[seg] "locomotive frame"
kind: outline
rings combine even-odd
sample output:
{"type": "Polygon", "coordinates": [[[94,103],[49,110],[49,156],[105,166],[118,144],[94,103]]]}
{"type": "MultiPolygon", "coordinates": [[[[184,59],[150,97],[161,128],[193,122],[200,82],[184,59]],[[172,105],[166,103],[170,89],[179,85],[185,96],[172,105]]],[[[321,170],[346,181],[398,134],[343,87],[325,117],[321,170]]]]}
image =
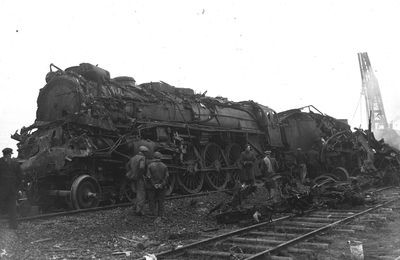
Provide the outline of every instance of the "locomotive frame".
{"type": "Polygon", "coordinates": [[[301,112],[304,108],[288,110],[278,114],[272,109],[252,101],[233,102],[221,97],[212,98],[185,88],[176,88],[164,82],[153,82],[137,85],[132,77],[111,78],[109,72],[86,62],[77,66],[68,68],[64,71],[52,64],[46,78],[47,84],[40,90],[35,123],[11,136],[18,141],[18,154],[25,176],[25,189],[29,200],[43,209],[56,205],[65,205],[77,209],[95,207],[102,201],[114,203],[119,200],[134,201],[135,195],[125,177],[127,160],[138,152],[139,146],[146,145],[150,150],[150,161],[153,152],[160,151],[170,172],[168,195],[176,188],[185,193],[196,193],[203,189],[222,190],[237,179],[239,170],[238,160],[243,148],[250,143],[258,158],[255,167],[255,176],[261,175],[262,159],[266,150],[271,150],[277,159],[277,172],[290,171],[296,148],[302,148],[306,151],[317,148],[323,168],[318,174],[330,172],[339,179],[345,180],[361,169],[374,169],[374,157],[378,158],[377,163],[388,162],[395,168],[400,168],[399,152],[384,146],[386,150],[375,156],[373,151],[381,149],[382,145],[372,137],[370,132],[357,131],[352,133],[348,124],[323,114],[319,110],[316,114],[310,110],[313,106],[307,106],[309,113],[301,112]]]}
{"type": "MultiPolygon", "coordinates": [[[[146,145],[152,153],[159,150],[163,155],[162,160],[167,164],[171,174],[168,193],[177,188],[186,193],[198,193],[201,189],[224,190],[229,182],[237,178],[239,169],[237,162],[243,147],[249,143],[259,155],[267,149],[278,150],[281,146],[279,123],[274,110],[251,101],[241,102],[232,102],[222,98],[211,98],[201,94],[196,94],[190,89],[175,88],[163,82],[154,82],[137,85],[131,77],[118,77],[111,80],[107,71],[89,64],[69,68],[64,71],[51,64],[50,71],[46,77],[47,85],[40,90],[36,120],[34,124],[27,128],[22,128],[20,134],[12,136],[18,140],[19,159],[24,160],[22,167],[26,174],[27,194],[31,202],[45,208],[50,205],[64,204],[77,209],[97,206],[100,201],[134,200],[134,196],[124,176],[126,172],[125,165],[129,158],[136,154],[140,145],[146,145]],[[280,137],[271,139],[270,135],[280,137]]],[[[256,173],[260,174],[260,169],[256,166],[256,173]]]]}

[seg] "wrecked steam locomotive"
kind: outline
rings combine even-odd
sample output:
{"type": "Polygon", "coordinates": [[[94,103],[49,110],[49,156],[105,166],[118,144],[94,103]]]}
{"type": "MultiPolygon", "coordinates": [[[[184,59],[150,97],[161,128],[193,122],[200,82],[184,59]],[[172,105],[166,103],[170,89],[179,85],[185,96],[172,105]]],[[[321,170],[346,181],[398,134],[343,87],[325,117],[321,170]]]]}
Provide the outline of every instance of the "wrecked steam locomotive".
{"type": "Polygon", "coordinates": [[[294,150],[301,147],[304,151],[317,150],[322,167],[315,169],[316,173],[339,170],[339,174],[349,177],[346,168],[352,171],[361,167],[362,163],[357,161],[361,153],[354,147],[358,140],[348,141],[344,136],[353,134],[347,124],[320,113],[305,113],[298,109],[286,111],[278,114],[272,109],[251,101],[233,102],[221,97],[213,98],[200,94],[195,94],[192,89],[174,87],[164,82],[153,82],[137,85],[132,77],[111,77],[108,71],[87,63],[62,70],[52,64],[46,78],[47,83],[40,91],[37,101],[36,122],[11,136],[18,141],[18,154],[25,176],[26,193],[30,202],[43,208],[53,205],[63,203],[77,209],[97,206],[102,201],[133,200],[134,196],[125,178],[125,165],[129,158],[137,153],[139,145],[147,145],[151,152],[160,151],[163,155],[162,160],[168,165],[171,177],[169,181],[169,194],[174,188],[190,194],[198,192],[203,188],[223,190],[239,171],[237,161],[244,146],[249,143],[258,154],[259,160],[255,167],[256,175],[260,175],[261,160],[264,150],[272,150],[278,162],[276,171],[290,170],[294,150]],[[357,157],[356,164],[352,156],[357,157]]]}
{"type": "Polygon", "coordinates": [[[232,175],[238,168],[235,164],[245,143],[250,143],[260,155],[264,150],[282,146],[278,121],[275,111],[252,101],[244,102],[231,102],[223,98],[211,98],[204,95],[194,93],[191,89],[174,87],[162,82],[154,82],[136,85],[134,78],[122,77],[111,78],[107,71],[87,63],[61,70],[52,64],[46,78],[47,83],[40,91],[37,101],[36,123],[15,134],[13,138],[18,140],[19,159],[24,160],[22,167],[27,176],[28,190],[28,198],[35,204],[44,206],[52,204],[56,201],[64,201],[74,208],[85,208],[97,206],[99,201],[120,199],[124,197],[131,200],[133,196],[124,179],[126,161],[137,152],[139,146],[144,144],[148,146],[152,152],[159,151],[164,155],[163,160],[169,167],[171,175],[169,193],[175,186],[188,193],[199,192],[206,184],[208,188],[220,190],[225,188],[232,175]]]}
{"type": "Polygon", "coordinates": [[[374,179],[376,184],[382,184],[387,177],[397,179],[400,168],[400,151],[395,148],[388,145],[383,139],[378,141],[371,130],[356,129],[352,132],[346,120],[338,120],[323,114],[312,106],[309,106],[298,109],[294,109],[282,112],[278,114],[282,131],[282,139],[287,150],[293,150],[299,147],[303,149],[308,154],[307,159],[308,174],[313,178],[326,177],[344,181],[352,177],[368,177],[374,179]]]}

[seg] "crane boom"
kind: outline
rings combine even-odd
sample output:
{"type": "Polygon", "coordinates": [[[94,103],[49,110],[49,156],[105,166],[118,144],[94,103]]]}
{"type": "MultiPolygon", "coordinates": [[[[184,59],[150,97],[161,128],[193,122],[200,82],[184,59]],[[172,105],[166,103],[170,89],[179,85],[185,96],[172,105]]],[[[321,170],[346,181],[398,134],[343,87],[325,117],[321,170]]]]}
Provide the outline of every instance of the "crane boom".
{"type": "Polygon", "coordinates": [[[367,53],[365,52],[363,53],[358,53],[358,57],[360,68],[361,75],[362,79],[362,94],[365,98],[367,116],[370,118],[371,124],[371,130],[373,131],[386,129],[388,128],[388,124],[384,109],[383,103],[379,86],[378,81],[373,72],[369,58],[367,53]]]}

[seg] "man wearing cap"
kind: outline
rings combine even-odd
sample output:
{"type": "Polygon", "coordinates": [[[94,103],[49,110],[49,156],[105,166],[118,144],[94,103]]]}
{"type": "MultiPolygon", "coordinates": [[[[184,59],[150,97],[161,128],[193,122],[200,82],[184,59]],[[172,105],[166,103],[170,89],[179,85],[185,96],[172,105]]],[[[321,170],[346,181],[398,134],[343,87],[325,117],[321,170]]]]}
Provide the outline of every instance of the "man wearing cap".
{"type": "Polygon", "coordinates": [[[275,163],[276,163],[275,159],[271,157],[271,151],[267,150],[266,152],[265,150],[265,157],[263,158],[264,166],[264,179],[265,179],[264,183],[264,187],[267,189],[268,193],[268,197],[274,199],[274,203],[277,199],[276,190],[277,187],[275,182],[271,175],[273,175],[275,171],[273,165],[273,159],[275,163]]]}
{"type": "Polygon", "coordinates": [[[17,228],[16,212],[16,208],[17,190],[21,182],[22,178],[21,170],[19,164],[15,160],[11,158],[13,152],[11,148],[6,148],[2,150],[4,156],[0,160],[0,205],[5,208],[9,216],[9,222],[10,228],[15,229],[17,228]]]}
{"type": "Polygon", "coordinates": [[[250,145],[247,145],[245,151],[242,152],[239,159],[239,164],[241,168],[241,170],[240,181],[245,183],[249,185],[254,185],[255,183],[255,177],[253,169],[256,161],[256,156],[254,152],[251,149],[250,145]]]}
{"type": "Polygon", "coordinates": [[[267,151],[269,150],[265,151],[265,157],[263,159],[265,170],[265,175],[268,176],[275,172],[274,171],[271,160],[271,151],[267,151]]]}
{"type": "Polygon", "coordinates": [[[156,207],[158,208],[157,215],[158,217],[162,217],[164,213],[164,206],[165,192],[167,187],[167,183],[169,176],[168,169],[166,165],[161,161],[162,154],[158,152],[154,152],[154,159],[149,164],[147,168],[147,192],[149,200],[149,207],[152,215],[156,215],[156,207]]]}
{"type": "Polygon", "coordinates": [[[126,175],[127,178],[132,181],[132,187],[136,192],[136,207],[135,211],[136,215],[140,216],[144,216],[143,210],[145,202],[146,195],[145,186],[146,160],[149,153],[149,149],[145,146],[139,146],[139,152],[134,156],[130,159],[127,165],[128,171],[126,175]]]}

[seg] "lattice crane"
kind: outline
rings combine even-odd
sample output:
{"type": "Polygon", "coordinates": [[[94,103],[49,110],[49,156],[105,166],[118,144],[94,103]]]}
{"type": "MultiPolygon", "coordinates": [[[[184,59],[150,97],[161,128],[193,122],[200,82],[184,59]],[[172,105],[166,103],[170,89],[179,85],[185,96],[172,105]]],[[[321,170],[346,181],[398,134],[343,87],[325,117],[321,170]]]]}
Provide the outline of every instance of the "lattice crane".
{"type": "Polygon", "coordinates": [[[358,57],[360,68],[362,80],[362,94],[365,98],[367,117],[369,117],[371,121],[371,129],[374,133],[378,130],[383,130],[388,128],[388,124],[384,109],[383,103],[379,86],[378,81],[373,72],[369,58],[367,53],[365,52],[363,53],[358,53],[358,57]]]}

